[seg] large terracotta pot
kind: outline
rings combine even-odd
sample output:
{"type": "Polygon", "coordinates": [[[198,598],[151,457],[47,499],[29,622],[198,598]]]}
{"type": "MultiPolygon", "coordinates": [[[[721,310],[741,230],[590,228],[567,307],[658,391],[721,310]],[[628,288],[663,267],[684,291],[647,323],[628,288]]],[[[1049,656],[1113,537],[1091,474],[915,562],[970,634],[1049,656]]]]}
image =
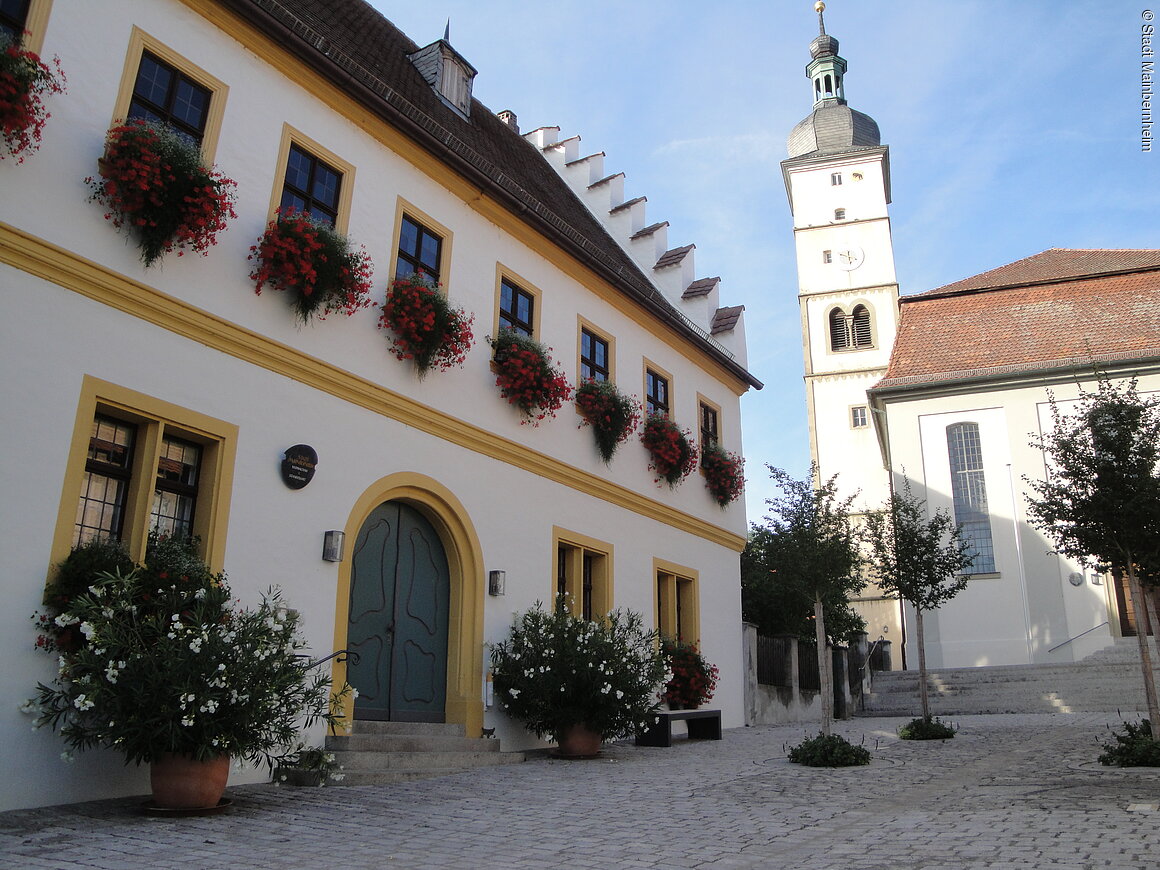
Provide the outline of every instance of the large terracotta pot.
{"type": "Polygon", "coordinates": [[[231,757],[224,755],[205,761],[196,761],[188,756],[164,753],[151,763],[151,784],[154,803],[160,809],[199,809],[216,807],[221,799],[228,779],[231,757]]]}
{"type": "Polygon", "coordinates": [[[597,732],[591,730],[583,724],[575,724],[566,728],[560,735],[556,754],[560,757],[569,758],[589,758],[599,754],[603,737],[597,732]]]}

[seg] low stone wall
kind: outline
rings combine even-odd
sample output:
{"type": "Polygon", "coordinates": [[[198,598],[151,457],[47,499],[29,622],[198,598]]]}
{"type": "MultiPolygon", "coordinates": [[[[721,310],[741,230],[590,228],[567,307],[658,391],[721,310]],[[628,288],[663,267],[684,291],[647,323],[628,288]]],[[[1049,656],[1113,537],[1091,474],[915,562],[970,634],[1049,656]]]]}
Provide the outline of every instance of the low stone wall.
{"type": "MultiPolygon", "coordinates": [[[[820,692],[813,686],[803,687],[801,645],[795,637],[777,636],[775,644],[777,661],[762,668],[763,673],[776,675],[768,678],[781,684],[775,685],[759,680],[758,653],[758,634],[755,626],[745,623],[743,637],[745,670],[745,721],[747,725],[782,724],[820,720],[822,713],[820,692]]],[[[834,714],[837,719],[850,719],[861,701],[867,651],[864,640],[852,650],[845,647],[833,648],[835,699],[834,714]]],[[[816,655],[812,646],[806,646],[808,656],[816,655]]]]}

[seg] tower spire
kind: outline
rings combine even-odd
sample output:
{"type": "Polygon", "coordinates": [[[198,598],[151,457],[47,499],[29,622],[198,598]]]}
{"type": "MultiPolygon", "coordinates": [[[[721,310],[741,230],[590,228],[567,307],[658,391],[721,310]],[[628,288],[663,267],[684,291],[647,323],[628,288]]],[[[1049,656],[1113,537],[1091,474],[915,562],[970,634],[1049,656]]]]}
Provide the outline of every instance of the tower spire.
{"type": "Polygon", "coordinates": [[[818,16],[819,34],[810,44],[811,61],[806,69],[806,74],[813,84],[815,108],[824,105],[845,105],[843,82],[846,69],[846,61],[838,55],[839,41],[826,33],[823,14],[825,9],[824,0],[818,0],[813,6],[818,16]]]}

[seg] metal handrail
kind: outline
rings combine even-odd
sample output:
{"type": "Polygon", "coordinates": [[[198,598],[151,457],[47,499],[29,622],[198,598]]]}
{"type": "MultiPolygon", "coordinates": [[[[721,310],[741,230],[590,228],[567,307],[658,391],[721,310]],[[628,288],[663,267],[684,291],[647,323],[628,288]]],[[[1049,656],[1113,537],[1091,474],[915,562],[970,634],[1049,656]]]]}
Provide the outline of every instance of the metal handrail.
{"type": "Polygon", "coordinates": [[[876,648],[880,645],[886,642],[884,636],[880,634],[880,637],[872,643],[868,650],[867,654],[859,670],[861,678],[865,678],[866,671],[869,666],[872,656],[876,648]]]}
{"type": "MultiPolygon", "coordinates": [[[[347,649],[342,649],[334,652],[325,657],[310,662],[304,666],[304,670],[310,670],[332,659],[336,659],[340,663],[344,663],[349,660],[353,664],[357,665],[360,660],[360,656],[358,652],[347,649]]],[[[304,654],[298,654],[294,657],[301,658],[309,658],[309,656],[304,654]]]]}
{"type": "Polygon", "coordinates": [[[1049,654],[1074,641],[1109,624],[1108,620],[1105,621],[1096,626],[1089,629],[1051,648],[1047,652],[1049,654]]]}

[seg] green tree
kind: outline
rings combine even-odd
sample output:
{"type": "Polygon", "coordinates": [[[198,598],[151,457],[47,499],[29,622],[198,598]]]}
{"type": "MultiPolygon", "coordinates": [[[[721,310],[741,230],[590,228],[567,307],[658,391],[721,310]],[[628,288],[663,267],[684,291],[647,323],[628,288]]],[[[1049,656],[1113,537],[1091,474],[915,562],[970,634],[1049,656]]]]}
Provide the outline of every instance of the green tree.
{"type": "MultiPolygon", "coordinates": [[[[1051,394],[1052,431],[1032,438],[1031,445],[1043,451],[1048,471],[1045,480],[1024,479],[1032,490],[1027,495],[1029,521],[1053,542],[1056,552],[1100,570],[1114,569],[1126,573],[1137,613],[1146,612],[1156,632],[1155,584],[1160,577],[1160,399],[1140,397],[1135,378],[1117,386],[1101,375],[1096,393],[1081,392],[1078,405],[1071,413],[1063,413],[1051,394]]],[[[1143,618],[1138,618],[1138,641],[1150,722],[1160,722],[1160,713],[1143,618]]]]}
{"type": "Polygon", "coordinates": [[[919,687],[923,718],[931,720],[924,639],[924,612],[936,609],[954,597],[966,587],[968,579],[964,572],[973,564],[968,545],[949,513],[938,509],[928,518],[926,502],[914,496],[907,478],[902,493],[894,491],[881,509],[867,513],[865,520],[866,539],[869,545],[871,572],[885,593],[899,596],[914,608],[919,665],[919,687]]]}
{"type": "MultiPolygon", "coordinates": [[[[811,644],[815,642],[814,600],[811,592],[794,583],[795,573],[786,567],[793,555],[787,551],[790,541],[768,527],[754,524],[741,557],[742,608],[744,620],[755,625],[760,635],[792,635],[811,644]]],[[[823,598],[825,630],[830,643],[837,645],[851,642],[855,636],[865,630],[865,620],[851,607],[847,597],[840,592],[823,598]]]]}
{"type": "Polygon", "coordinates": [[[807,480],[796,480],[783,470],[767,465],[782,494],[766,501],[770,511],[763,526],[754,526],[750,542],[756,542],[746,558],[751,613],[769,606],[770,602],[781,600],[800,608],[806,602],[812,605],[821,686],[823,735],[830,735],[834,700],[832,661],[827,644],[827,604],[831,612],[846,607],[847,598],[864,587],[863,563],[858,534],[851,519],[850,510],[854,497],[838,498],[836,476],[816,486],[817,469],[814,465],[807,480]]]}

